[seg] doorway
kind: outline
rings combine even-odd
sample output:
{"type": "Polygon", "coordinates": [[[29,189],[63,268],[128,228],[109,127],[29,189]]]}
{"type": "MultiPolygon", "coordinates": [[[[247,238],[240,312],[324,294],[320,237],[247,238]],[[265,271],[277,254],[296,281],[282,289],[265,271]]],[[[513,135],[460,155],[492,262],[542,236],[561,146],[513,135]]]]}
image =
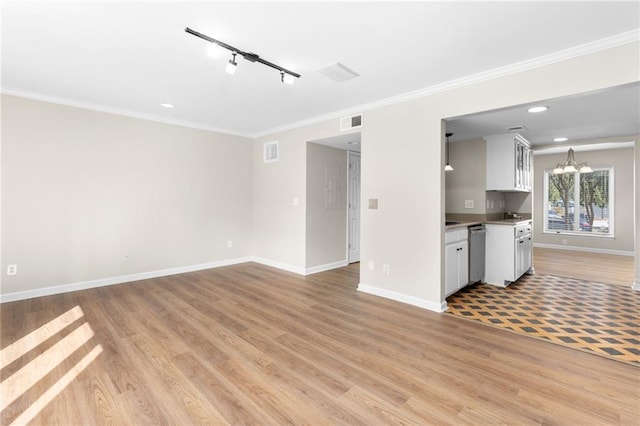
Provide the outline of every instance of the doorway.
{"type": "Polygon", "coordinates": [[[306,273],[313,273],[359,263],[360,259],[361,171],[360,143],[361,139],[360,131],[311,141],[307,143],[306,247],[306,273]],[[331,195],[332,202],[327,205],[327,194],[331,195]]]}

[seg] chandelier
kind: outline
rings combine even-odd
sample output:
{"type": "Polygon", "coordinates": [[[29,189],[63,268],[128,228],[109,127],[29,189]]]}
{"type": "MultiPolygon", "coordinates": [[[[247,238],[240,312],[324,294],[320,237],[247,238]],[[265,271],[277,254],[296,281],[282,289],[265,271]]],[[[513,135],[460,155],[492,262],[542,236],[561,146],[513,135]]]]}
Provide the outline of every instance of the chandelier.
{"type": "Polygon", "coordinates": [[[568,152],[567,159],[563,164],[557,164],[553,170],[553,174],[557,174],[570,173],[574,172],[579,171],[579,173],[591,173],[593,170],[588,166],[586,162],[582,163],[577,163],[574,156],[574,151],[571,147],[568,152]]]}

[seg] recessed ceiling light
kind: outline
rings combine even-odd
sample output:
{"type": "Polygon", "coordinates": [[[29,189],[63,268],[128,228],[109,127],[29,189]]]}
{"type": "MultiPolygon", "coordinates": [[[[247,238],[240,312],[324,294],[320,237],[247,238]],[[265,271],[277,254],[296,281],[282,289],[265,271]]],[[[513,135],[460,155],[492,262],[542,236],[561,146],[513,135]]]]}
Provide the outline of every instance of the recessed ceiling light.
{"type": "Polygon", "coordinates": [[[568,138],[566,137],[557,137],[552,140],[555,142],[564,142],[568,140],[568,138]]]}
{"type": "Polygon", "coordinates": [[[170,103],[161,103],[160,105],[165,108],[174,108],[174,105],[170,103]]]}
{"type": "Polygon", "coordinates": [[[533,113],[537,113],[546,111],[549,108],[546,106],[535,106],[528,109],[528,112],[533,113]]]}

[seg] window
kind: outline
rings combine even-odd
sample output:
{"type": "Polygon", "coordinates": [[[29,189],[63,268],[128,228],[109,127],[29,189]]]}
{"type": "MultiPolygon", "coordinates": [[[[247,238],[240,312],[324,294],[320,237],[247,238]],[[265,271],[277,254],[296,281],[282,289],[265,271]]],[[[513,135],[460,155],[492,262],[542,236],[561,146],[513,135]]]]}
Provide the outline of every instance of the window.
{"type": "Polygon", "coordinates": [[[589,173],[581,173],[577,172],[558,174],[553,174],[551,170],[545,171],[544,182],[544,231],[550,233],[587,235],[594,236],[614,236],[613,212],[614,208],[613,196],[614,180],[613,166],[604,168],[595,168],[589,173]]]}

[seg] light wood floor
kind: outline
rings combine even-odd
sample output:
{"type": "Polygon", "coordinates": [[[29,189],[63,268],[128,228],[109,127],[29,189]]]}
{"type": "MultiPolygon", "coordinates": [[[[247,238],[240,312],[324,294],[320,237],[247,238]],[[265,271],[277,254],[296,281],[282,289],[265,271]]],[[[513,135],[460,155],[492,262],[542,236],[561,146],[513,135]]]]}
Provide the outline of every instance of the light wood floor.
{"type": "Polygon", "coordinates": [[[2,336],[2,424],[21,423],[73,425],[106,424],[298,424],[321,425],[346,424],[376,425],[391,424],[565,424],[570,425],[637,424],[640,420],[640,368],[441,314],[357,292],[358,272],[351,267],[303,277],[251,263],[5,304],[1,305],[2,336]]]}
{"type": "Polygon", "coordinates": [[[634,256],[626,256],[553,249],[534,247],[533,262],[536,273],[541,274],[561,276],[590,281],[612,284],[617,284],[629,287],[633,284],[635,277],[634,256]]]}

